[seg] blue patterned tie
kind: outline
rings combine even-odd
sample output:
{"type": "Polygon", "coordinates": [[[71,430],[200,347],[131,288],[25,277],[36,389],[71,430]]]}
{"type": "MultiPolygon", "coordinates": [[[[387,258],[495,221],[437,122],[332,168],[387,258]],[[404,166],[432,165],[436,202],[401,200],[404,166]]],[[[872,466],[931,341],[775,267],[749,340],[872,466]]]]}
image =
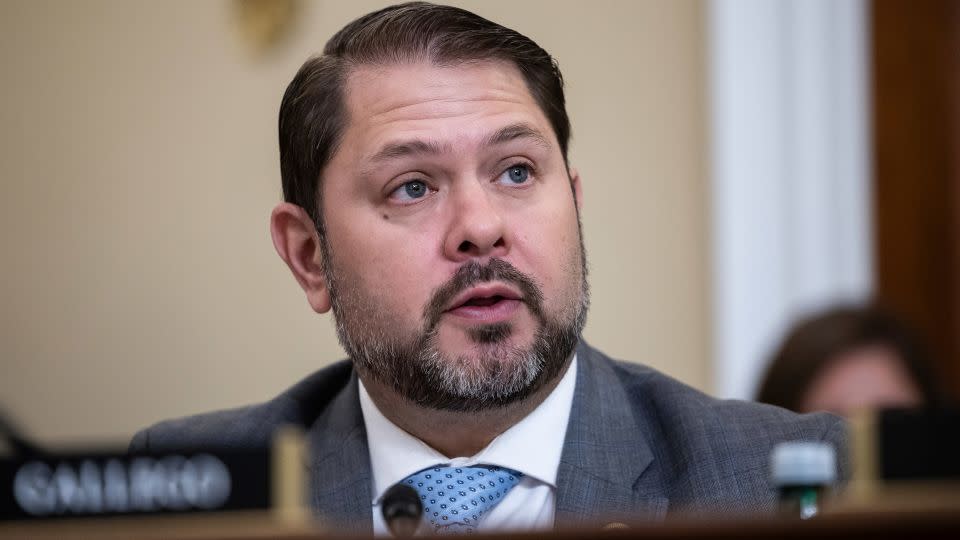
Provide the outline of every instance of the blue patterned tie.
{"type": "Polygon", "coordinates": [[[406,478],[402,481],[415,489],[420,496],[424,509],[424,515],[437,533],[451,533],[474,532],[481,517],[499,503],[510,490],[518,484],[523,475],[516,471],[487,465],[464,467],[441,466],[425,469],[406,478]]]}

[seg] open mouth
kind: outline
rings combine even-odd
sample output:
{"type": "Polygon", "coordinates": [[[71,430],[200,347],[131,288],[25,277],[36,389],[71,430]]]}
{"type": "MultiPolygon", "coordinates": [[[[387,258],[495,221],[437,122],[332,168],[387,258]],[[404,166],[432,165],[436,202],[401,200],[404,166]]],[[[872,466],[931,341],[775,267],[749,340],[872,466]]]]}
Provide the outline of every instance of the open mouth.
{"type": "Polygon", "coordinates": [[[522,297],[518,292],[504,285],[494,284],[471,288],[460,295],[452,302],[445,313],[468,319],[487,323],[501,321],[512,316],[513,312],[522,304],[522,297]]]}
{"type": "Polygon", "coordinates": [[[508,298],[501,295],[495,295],[490,297],[473,297],[469,299],[460,306],[457,307],[487,307],[492,306],[508,298]]]}

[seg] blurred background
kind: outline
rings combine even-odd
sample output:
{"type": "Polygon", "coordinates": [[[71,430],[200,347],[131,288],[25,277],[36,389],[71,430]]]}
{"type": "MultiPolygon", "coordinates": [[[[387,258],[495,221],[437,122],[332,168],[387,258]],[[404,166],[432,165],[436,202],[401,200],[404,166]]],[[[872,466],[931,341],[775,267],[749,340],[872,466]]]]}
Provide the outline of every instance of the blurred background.
{"type": "MultiPolygon", "coordinates": [[[[960,130],[960,13],[955,2],[753,0],[541,1],[451,1],[522,32],[556,56],[563,71],[574,134],[570,159],[584,178],[584,222],[593,300],[585,338],[612,356],[647,364],[717,396],[752,399],[787,333],[799,322],[837,306],[881,305],[924,349],[929,372],[948,395],[960,390],[960,130]]],[[[267,400],[312,371],[343,357],[329,317],[314,314],[270,243],[267,216],[281,197],[275,121],[282,93],[301,63],[348,21],[389,2],[248,0],[174,1],[62,1],[0,0],[0,261],[0,405],[41,442],[124,441],[137,429],[164,418],[267,400]]]]}

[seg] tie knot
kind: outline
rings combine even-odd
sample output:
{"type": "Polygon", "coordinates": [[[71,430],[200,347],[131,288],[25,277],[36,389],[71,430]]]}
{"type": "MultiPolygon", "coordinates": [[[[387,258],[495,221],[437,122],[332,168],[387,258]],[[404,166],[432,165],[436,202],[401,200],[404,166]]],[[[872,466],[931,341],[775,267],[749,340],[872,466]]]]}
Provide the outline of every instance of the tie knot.
{"type": "Polygon", "coordinates": [[[487,465],[478,465],[466,467],[438,466],[425,469],[406,478],[402,482],[416,490],[420,497],[425,516],[436,532],[474,532],[481,517],[498,504],[509,491],[518,484],[523,474],[509,469],[487,465]]]}

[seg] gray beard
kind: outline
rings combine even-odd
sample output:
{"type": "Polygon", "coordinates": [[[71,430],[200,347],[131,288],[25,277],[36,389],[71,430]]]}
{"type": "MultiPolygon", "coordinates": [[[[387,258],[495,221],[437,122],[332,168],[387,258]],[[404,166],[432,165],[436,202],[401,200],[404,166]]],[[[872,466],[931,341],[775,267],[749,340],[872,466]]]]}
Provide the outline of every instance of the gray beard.
{"type": "MultiPolygon", "coordinates": [[[[430,409],[465,412],[477,412],[501,407],[523,400],[555,379],[565,370],[578,341],[585,322],[589,299],[584,255],[581,242],[581,279],[579,299],[563,320],[556,320],[544,314],[541,290],[533,280],[502,259],[491,259],[485,267],[474,261],[463,265],[452,278],[435,292],[425,309],[425,324],[419,334],[407,339],[396,330],[396,322],[377,310],[375,302],[358,293],[358,287],[343,287],[330,265],[325,266],[338,337],[360,375],[393,389],[397,394],[418,405],[430,409]],[[440,352],[437,341],[438,326],[444,309],[453,297],[474,284],[495,280],[511,283],[520,289],[526,306],[539,324],[531,345],[525,348],[506,344],[513,330],[512,325],[503,323],[479,326],[470,331],[469,336],[482,353],[479,359],[451,357],[440,352]]],[[[323,260],[332,261],[327,251],[323,260]]]]}

